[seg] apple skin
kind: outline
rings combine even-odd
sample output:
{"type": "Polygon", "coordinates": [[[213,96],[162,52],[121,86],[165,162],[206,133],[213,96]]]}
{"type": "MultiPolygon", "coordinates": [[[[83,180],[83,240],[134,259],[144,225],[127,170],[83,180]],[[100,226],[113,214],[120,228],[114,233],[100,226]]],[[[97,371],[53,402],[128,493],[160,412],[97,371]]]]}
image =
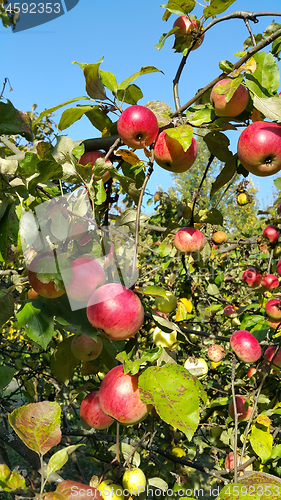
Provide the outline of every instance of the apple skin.
{"type": "MultiPolygon", "coordinates": [[[[278,346],[271,346],[267,348],[264,354],[265,359],[266,359],[269,361],[271,361],[276,350],[276,347],[278,346]]],[[[273,361],[274,365],[271,365],[273,369],[277,367],[273,366],[275,365],[281,368],[281,349],[279,349],[273,361]]]]}
{"type": "Polygon", "coordinates": [[[238,308],[234,308],[236,307],[232,305],[226,305],[224,309],[224,315],[227,317],[232,319],[237,317],[238,316],[237,312],[238,308]]]}
{"type": "Polygon", "coordinates": [[[227,234],[223,231],[218,231],[213,234],[213,240],[215,244],[219,244],[227,242],[228,238],[227,234]]]}
{"type": "Polygon", "coordinates": [[[237,149],[238,157],[244,168],[253,174],[262,177],[276,174],[281,168],[281,126],[276,123],[273,123],[261,121],[256,121],[243,130],[239,138],[237,149]]]}
{"type": "Polygon", "coordinates": [[[28,291],[27,296],[28,300],[31,300],[38,299],[38,293],[32,288],[31,287],[28,291]]]}
{"type": "Polygon", "coordinates": [[[196,141],[192,136],[192,141],[190,146],[185,153],[180,143],[175,139],[171,137],[163,130],[158,136],[155,143],[154,148],[154,158],[157,164],[164,169],[176,173],[182,173],[190,169],[196,159],[198,150],[196,141]]]}
{"type": "Polygon", "coordinates": [[[258,341],[249,331],[245,330],[239,330],[234,332],[230,338],[230,345],[232,349],[235,353],[239,360],[245,363],[251,363],[255,362],[260,358],[261,354],[261,349],[260,345],[258,341]]]}
{"type": "Polygon", "coordinates": [[[169,333],[167,333],[163,331],[158,327],[157,326],[154,330],[153,335],[153,341],[156,346],[160,346],[165,347],[171,349],[173,345],[177,342],[177,332],[173,331],[169,333]]]}
{"type": "Polygon", "coordinates": [[[272,243],[276,242],[278,239],[279,235],[279,231],[274,224],[269,224],[263,231],[263,235],[272,243]]]}
{"type": "Polygon", "coordinates": [[[155,300],[155,304],[157,308],[160,312],[165,313],[171,313],[177,306],[177,299],[175,295],[171,292],[170,291],[166,291],[167,298],[163,297],[156,297],[155,300]]]}
{"type": "Polygon", "coordinates": [[[75,357],[81,361],[90,361],[96,359],[100,354],[102,350],[103,346],[101,339],[98,336],[96,341],[87,335],[85,334],[79,334],[75,335],[71,343],[71,349],[72,353],[75,357]]]}
{"type": "Polygon", "coordinates": [[[247,376],[250,378],[255,374],[257,370],[256,369],[256,368],[252,366],[248,368],[247,372],[247,376]]]}
{"type": "Polygon", "coordinates": [[[106,276],[102,267],[98,261],[91,258],[83,257],[75,260],[71,263],[71,267],[72,275],[71,279],[66,284],[66,292],[70,299],[77,301],[88,301],[94,291],[100,286],[104,284],[106,280],[106,276]]]}
{"type": "Polygon", "coordinates": [[[108,428],[114,421],[114,420],[103,412],[100,406],[99,401],[98,391],[93,391],[86,396],[83,400],[80,407],[80,416],[83,421],[84,422],[91,427],[99,430],[103,430],[108,428]]]}
{"type": "Polygon", "coordinates": [[[205,378],[208,372],[208,366],[206,362],[203,358],[198,358],[191,357],[187,358],[184,364],[184,368],[185,368],[194,376],[199,379],[201,379],[205,378]]]}
{"type": "Polygon", "coordinates": [[[132,375],[124,373],[124,369],[122,365],[119,365],[110,370],[104,378],[101,384],[99,392],[99,400],[101,408],[105,413],[124,425],[132,425],[141,422],[148,414],[152,408],[152,405],[146,405],[141,401],[138,386],[138,382],[139,374],[132,375]]]}
{"type": "Polygon", "coordinates": [[[192,227],[188,227],[180,229],[176,232],[174,239],[174,244],[177,249],[178,250],[183,253],[187,252],[189,253],[196,252],[200,252],[204,248],[206,240],[204,234],[199,230],[192,227]]]}
{"type": "MultiPolygon", "coordinates": [[[[185,16],[181,16],[176,19],[176,20],[173,25],[173,27],[178,27],[180,28],[178,32],[174,34],[176,38],[179,36],[187,35],[188,40],[191,44],[192,38],[191,32],[196,30],[197,32],[199,31],[198,26],[196,22],[196,20],[190,20],[185,16]]],[[[198,48],[202,43],[205,35],[203,34],[196,42],[192,48],[191,50],[194,50],[198,48]]]]}
{"type": "Polygon", "coordinates": [[[103,331],[111,340],[122,340],[127,339],[134,335],[139,329],[143,323],[144,317],[144,310],[141,301],[134,292],[120,284],[114,283],[109,283],[97,289],[90,297],[87,307],[87,316],[90,323],[96,328],[103,331]]]}
{"type": "Polygon", "coordinates": [[[274,275],[272,274],[268,274],[262,278],[261,285],[263,288],[270,291],[278,287],[279,287],[279,282],[278,278],[274,275]]]}
{"type": "MultiPolygon", "coordinates": [[[[227,456],[225,460],[225,468],[229,470],[234,468],[235,466],[234,453],[232,452],[230,452],[227,456]]],[[[249,465],[242,471],[239,473],[244,474],[244,471],[252,471],[252,464],[249,465]]],[[[250,457],[248,456],[244,456],[242,462],[242,464],[248,461],[250,457]]],[[[239,454],[237,454],[237,466],[239,466],[240,462],[240,458],[241,458],[239,454]]]]}
{"type": "MultiPolygon", "coordinates": [[[[245,420],[249,418],[252,412],[252,407],[248,406],[250,407],[245,406],[246,399],[242,396],[236,396],[235,398],[236,402],[236,406],[238,415],[238,420],[239,422],[245,420]],[[249,411],[250,408],[250,413],[249,411]]],[[[234,405],[232,401],[228,406],[228,410],[229,414],[234,421],[234,405]]]]}
{"type": "Polygon", "coordinates": [[[146,478],[142,470],[138,468],[135,468],[130,470],[126,470],[123,476],[122,480],[123,488],[127,490],[128,490],[130,496],[134,495],[137,496],[141,493],[145,491],[146,483],[146,478]]]}
{"type": "Polygon", "coordinates": [[[237,202],[239,206],[244,206],[250,203],[249,199],[248,198],[247,193],[239,193],[237,197],[237,202]]]}
{"type": "Polygon", "coordinates": [[[262,276],[261,275],[257,270],[256,268],[249,268],[243,273],[242,277],[242,281],[247,284],[250,288],[258,287],[260,284],[262,280],[262,276]]]}
{"type": "Polygon", "coordinates": [[[117,123],[118,133],[123,142],[128,146],[134,149],[141,149],[152,144],[158,135],[159,129],[158,123],[155,115],[150,109],[144,106],[134,105],[125,109],[122,113],[117,123]]]}
{"type": "Polygon", "coordinates": [[[277,264],[277,272],[279,275],[280,277],[281,275],[281,259],[280,259],[277,264]]]}
{"type": "MultiPolygon", "coordinates": [[[[88,485],[81,483],[69,480],[63,480],[57,485],[55,492],[49,492],[44,495],[44,500],[54,500],[54,498],[73,500],[83,500],[87,499],[98,500],[104,500],[100,493],[99,489],[91,487],[88,485]]],[[[108,496],[106,500],[109,500],[108,496]]]]}
{"type": "MultiPolygon", "coordinates": [[[[98,151],[91,151],[84,154],[79,158],[78,163],[83,166],[88,165],[86,164],[91,163],[93,168],[95,163],[98,158],[104,158],[105,156],[104,152],[98,151]]],[[[95,177],[95,180],[99,180],[102,178],[104,184],[106,182],[110,179],[110,174],[109,172],[105,172],[102,176],[102,177],[95,177]]],[[[110,166],[112,166],[111,160],[107,159],[106,162],[110,166]]]]}
{"type": "Polygon", "coordinates": [[[270,319],[281,321],[281,300],[277,299],[272,299],[268,301],[265,306],[265,310],[270,319]]]}
{"type": "Polygon", "coordinates": [[[29,281],[32,288],[40,295],[46,298],[57,298],[61,296],[65,293],[65,289],[64,284],[59,273],[57,272],[53,273],[53,268],[55,261],[55,254],[51,251],[49,252],[38,253],[33,259],[29,265],[28,276],[29,281]],[[40,278],[40,274],[42,275],[42,280],[43,278],[45,282],[49,273],[50,282],[44,283],[40,278]]]}
{"type": "Polygon", "coordinates": [[[210,360],[216,363],[220,362],[225,356],[225,351],[222,346],[221,346],[218,344],[212,344],[208,349],[208,356],[210,360]]]}
{"type": "Polygon", "coordinates": [[[125,498],[123,492],[122,486],[118,484],[113,483],[111,480],[104,480],[106,481],[102,481],[99,487],[100,492],[103,499],[104,500],[124,500],[125,498]]]}
{"type": "Polygon", "coordinates": [[[222,117],[233,117],[237,116],[244,111],[247,106],[249,98],[249,94],[246,88],[241,84],[239,86],[234,93],[229,102],[226,102],[226,96],[223,94],[216,94],[215,89],[220,85],[226,85],[231,83],[232,79],[226,78],[216,83],[212,89],[210,97],[211,102],[214,107],[215,112],[217,116],[222,117]]]}

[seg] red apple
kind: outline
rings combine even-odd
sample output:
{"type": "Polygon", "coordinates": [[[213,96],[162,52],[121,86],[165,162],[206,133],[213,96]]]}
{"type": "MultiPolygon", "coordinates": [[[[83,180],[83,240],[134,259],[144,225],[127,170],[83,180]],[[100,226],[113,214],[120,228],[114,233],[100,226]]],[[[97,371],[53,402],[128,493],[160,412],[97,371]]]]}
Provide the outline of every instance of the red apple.
{"type": "MultiPolygon", "coordinates": [[[[63,480],[57,485],[55,492],[51,492],[44,494],[44,500],[64,499],[71,500],[104,500],[98,488],[95,488],[85,484],[69,480],[63,480]]],[[[108,497],[109,500],[112,497],[108,497]]]]}
{"type": "Polygon", "coordinates": [[[278,287],[279,287],[279,282],[278,278],[275,275],[269,274],[262,278],[261,285],[263,288],[270,291],[278,287]]]}
{"type": "Polygon", "coordinates": [[[176,232],[174,239],[174,244],[178,251],[183,252],[183,253],[188,252],[188,253],[195,252],[200,252],[204,247],[206,241],[203,233],[199,230],[192,227],[188,227],[180,229],[176,232]]]}
{"type": "Polygon", "coordinates": [[[249,331],[243,330],[238,330],[231,335],[230,341],[230,345],[232,349],[240,360],[246,363],[251,363],[256,362],[260,358],[261,354],[261,349],[260,345],[258,341],[249,331]]]}
{"type": "Polygon", "coordinates": [[[281,319],[281,300],[277,299],[272,299],[268,301],[265,306],[265,310],[267,314],[271,319],[280,321],[281,319]]]}
{"type": "Polygon", "coordinates": [[[138,331],[142,324],[144,319],[144,310],[141,301],[135,293],[120,284],[114,283],[109,283],[97,289],[92,295],[89,300],[87,308],[87,316],[90,323],[96,328],[103,331],[110,339],[117,340],[124,340],[134,335],[138,331]]]}
{"type": "MultiPolygon", "coordinates": [[[[265,359],[269,361],[271,361],[276,350],[277,346],[271,346],[267,348],[264,354],[265,359]]],[[[275,357],[273,361],[274,364],[273,367],[274,369],[274,365],[278,366],[280,369],[281,367],[281,349],[279,348],[275,357]]]]}
{"type": "Polygon", "coordinates": [[[228,238],[227,234],[223,231],[218,231],[213,234],[213,240],[215,244],[219,244],[227,242],[228,238]]]}
{"type": "Polygon", "coordinates": [[[263,231],[263,235],[272,243],[277,241],[279,236],[279,231],[274,224],[269,224],[263,231]]]}
{"type": "Polygon", "coordinates": [[[256,121],[249,125],[241,134],[239,138],[237,150],[239,159],[246,170],[255,175],[260,176],[267,176],[276,174],[281,168],[281,126],[276,123],[260,121],[256,121]]]}
{"type": "Polygon", "coordinates": [[[280,331],[281,327],[281,320],[273,320],[272,318],[268,317],[266,317],[266,319],[268,322],[271,328],[277,331],[280,331]]]}
{"type": "Polygon", "coordinates": [[[71,269],[72,273],[70,278],[66,281],[65,289],[70,299],[77,301],[88,301],[93,292],[100,286],[104,284],[106,279],[104,271],[98,260],[90,258],[83,257],[75,260],[71,263],[71,269]]]}
{"type": "Polygon", "coordinates": [[[146,405],[141,401],[138,386],[139,374],[132,375],[124,373],[123,365],[119,365],[108,372],[108,373],[103,380],[99,392],[99,400],[101,408],[104,412],[124,425],[131,425],[141,422],[148,414],[152,407],[151,405],[146,405]]]}
{"type": "Polygon", "coordinates": [[[212,344],[208,349],[208,356],[210,360],[216,363],[221,361],[225,356],[225,351],[222,346],[221,346],[218,344],[212,344]]]}
{"type": "Polygon", "coordinates": [[[224,309],[224,315],[232,319],[237,317],[238,316],[237,311],[239,309],[232,305],[226,305],[224,309]]]}
{"type": "Polygon", "coordinates": [[[192,141],[190,147],[185,151],[179,142],[175,139],[169,136],[166,131],[162,131],[158,136],[155,143],[154,150],[154,158],[157,164],[164,169],[176,173],[181,173],[186,171],[190,169],[194,162],[196,158],[197,154],[197,144],[194,138],[192,136],[192,141]]]}
{"type": "Polygon", "coordinates": [[[103,346],[101,339],[97,336],[97,340],[92,339],[92,338],[85,334],[78,334],[74,336],[74,337],[71,343],[71,349],[72,353],[75,357],[81,361],[90,361],[96,359],[100,354],[102,350],[103,346]]]}
{"type": "Polygon", "coordinates": [[[252,366],[248,368],[247,373],[248,377],[251,378],[256,372],[257,371],[255,367],[252,366]]]}
{"type": "Polygon", "coordinates": [[[103,412],[100,406],[99,399],[99,391],[93,391],[86,396],[83,400],[80,407],[80,416],[83,421],[91,427],[99,430],[103,430],[108,428],[114,421],[112,418],[103,412]]]}
{"type": "Polygon", "coordinates": [[[280,259],[277,264],[277,272],[281,277],[281,259],[280,259]]]}
{"type": "MultiPolygon", "coordinates": [[[[238,415],[238,422],[248,419],[252,411],[252,407],[249,407],[248,408],[246,404],[245,406],[246,400],[243,396],[236,396],[235,398],[236,402],[236,406],[238,415]],[[248,411],[249,409],[250,408],[250,412],[248,411]]],[[[234,404],[232,401],[228,406],[228,410],[229,414],[234,421],[234,404]]]]}
{"type": "MultiPolygon", "coordinates": [[[[227,456],[225,460],[225,468],[229,470],[234,468],[235,466],[234,453],[232,452],[230,452],[227,456]]],[[[241,473],[242,475],[244,472],[245,471],[251,471],[252,469],[252,464],[251,464],[245,468],[241,473]]],[[[244,456],[242,462],[243,464],[249,460],[249,456],[244,456]]],[[[240,464],[240,456],[237,452],[237,466],[241,465],[240,464]]]]}
{"type": "Polygon", "coordinates": [[[158,135],[159,129],[156,117],[150,109],[144,106],[134,105],[125,109],[122,113],[117,123],[118,132],[120,137],[125,144],[134,149],[141,149],[152,144],[158,135]]]}
{"type": "Polygon", "coordinates": [[[214,107],[215,112],[217,116],[222,117],[234,117],[242,113],[248,104],[249,96],[248,92],[244,85],[240,84],[229,101],[227,103],[225,94],[218,94],[214,89],[222,90],[227,93],[233,80],[229,78],[226,78],[216,83],[212,89],[210,97],[211,102],[214,107]],[[225,89],[223,89],[218,86],[225,86],[225,89]]]}
{"type": "MultiPolygon", "coordinates": [[[[199,34],[199,28],[197,24],[196,20],[190,20],[185,16],[181,16],[176,19],[176,20],[173,25],[173,27],[179,27],[179,31],[175,33],[175,37],[183,36],[186,35],[187,41],[189,44],[193,41],[192,32],[198,32],[199,34]]],[[[204,33],[196,42],[192,48],[191,50],[194,50],[198,48],[202,43],[204,39],[204,33]]]]}
{"type": "Polygon", "coordinates": [[[249,268],[243,273],[242,277],[242,281],[247,284],[250,288],[258,287],[260,285],[262,278],[261,274],[259,272],[256,268],[249,268]]]}
{"type": "Polygon", "coordinates": [[[65,293],[64,282],[63,284],[62,278],[57,268],[57,264],[54,252],[50,251],[49,252],[39,253],[35,256],[31,262],[28,267],[28,277],[31,287],[40,295],[47,298],[55,298],[59,297],[65,293]]]}
{"type": "MultiPolygon", "coordinates": [[[[84,166],[90,163],[91,163],[93,167],[95,163],[98,158],[104,158],[105,156],[104,152],[98,151],[91,151],[84,154],[79,158],[78,163],[84,166]]],[[[102,179],[104,183],[108,181],[110,178],[110,172],[106,172],[102,175],[102,179]]],[[[111,160],[107,159],[106,162],[109,166],[112,166],[111,160]]],[[[95,180],[99,180],[101,178],[99,177],[95,177],[95,180]]]]}

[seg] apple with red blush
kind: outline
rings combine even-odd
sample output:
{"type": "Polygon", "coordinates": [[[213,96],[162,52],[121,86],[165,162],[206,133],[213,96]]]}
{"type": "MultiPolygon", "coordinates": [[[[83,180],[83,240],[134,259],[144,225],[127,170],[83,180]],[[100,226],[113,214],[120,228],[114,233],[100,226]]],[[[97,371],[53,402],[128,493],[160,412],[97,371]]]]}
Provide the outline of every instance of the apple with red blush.
{"type": "Polygon", "coordinates": [[[57,298],[65,293],[65,287],[60,272],[58,271],[57,260],[53,251],[47,251],[49,252],[38,253],[29,264],[28,269],[28,276],[29,282],[34,291],[38,294],[46,298],[57,298]]]}
{"type": "Polygon", "coordinates": [[[279,299],[272,299],[268,301],[265,306],[265,310],[270,319],[281,321],[281,300],[279,299]]]}
{"type": "Polygon", "coordinates": [[[230,340],[230,345],[232,349],[240,361],[247,363],[251,363],[256,362],[260,358],[261,354],[261,349],[260,345],[258,341],[249,331],[245,330],[238,330],[231,335],[230,340]]]}
{"type": "Polygon", "coordinates": [[[80,416],[84,423],[95,429],[102,430],[106,429],[110,427],[115,420],[103,412],[100,406],[99,399],[99,391],[93,391],[86,396],[83,400],[80,407],[80,416]]]}
{"type": "Polygon", "coordinates": [[[269,291],[279,287],[279,281],[278,277],[272,274],[268,274],[262,278],[261,285],[263,288],[269,291]]]}
{"type": "Polygon", "coordinates": [[[237,318],[238,315],[237,310],[238,312],[238,308],[231,304],[224,307],[224,316],[225,316],[231,319],[237,318]]]}
{"type": "Polygon", "coordinates": [[[155,143],[154,148],[154,158],[157,164],[164,169],[176,173],[182,173],[190,169],[196,159],[198,150],[196,141],[192,136],[191,146],[185,151],[182,146],[178,140],[172,137],[167,133],[169,129],[165,130],[167,131],[162,131],[158,136],[155,143]]]}
{"type": "Polygon", "coordinates": [[[245,270],[242,276],[242,281],[246,284],[251,288],[254,288],[259,286],[262,280],[262,276],[261,275],[257,269],[253,267],[252,267],[245,270]]]}
{"type": "MultiPolygon", "coordinates": [[[[246,402],[246,399],[242,396],[236,396],[235,399],[237,412],[238,416],[238,420],[239,422],[245,420],[247,420],[250,416],[252,412],[253,408],[249,406],[246,402]]],[[[232,401],[228,406],[228,410],[229,414],[234,421],[235,415],[234,406],[234,402],[232,401]]]]}
{"type": "Polygon", "coordinates": [[[92,339],[92,338],[85,334],[76,334],[73,339],[71,343],[71,349],[72,353],[75,357],[81,361],[90,361],[96,359],[100,354],[102,350],[103,346],[102,342],[100,337],[98,336],[96,340],[92,339]]]}
{"type": "Polygon", "coordinates": [[[223,347],[221,345],[217,344],[212,344],[208,349],[208,358],[212,361],[216,363],[220,362],[225,356],[225,351],[223,347]]]}
{"type": "Polygon", "coordinates": [[[128,146],[134,149],[142,149],[152,144],[155,140],[159,132],[159,128],[157,119],[154,113],[147,107],[139,105],[132,105],[124,110],[118,120],[117,125],[118,133],[122,141],[128,146]]]}
{"type": "Polygon", "coordinates": [[[88,301],[90,297],[97,288],[105,283],[106,279],[105,273],[99,260],[87,257],[82,257],[74,260],[71,264],[70,269],[71,272],[68,276],[68,270],[66,275],[65,284],[66,291],[69,298],[76,301],[88,301]]]}
{"type": "MultiPolygon", "coordinates": [[[[200,23],[194,19],[190,19],[184,15],[177,18],[173,24],[173,28],[178,27],[179,29],[175,34],[176,38],[180,37],[185,38],[185,42],[190,45],[194,38],[194,34],[200,33],[200,23]]],[[[190,50],[196,50],[202,43],[204,39],[204,33],[200,38],[196,40],[196,41],[190,50]]]]}
{"type": "Polygon", "coordinates": [[[279,235],[279,231],[274,224],[270,224],[263,230],[263,234],[265,238],[269,240],[269,242],[274,243],[278,240],[279,235]]]}
{"type": "MultiPolygon", "coordinates": [[[[89,151],[81,156],[78,161],[78,164],[85,166],[90,163],[93,168],[96,161],[101,158],[105,158],[105,154],[103,152],[99,151],[89,151]]],[[[97,181],[101,179],[102,178],[104,184],[106,182],[110,179],[110,175],[109,171],[106,171],[101,177],[95,176],[95,181],[97,181]]],[[[110,168],[112,165],[111,161],[107,158],[106,163],[110,168]]]]}
{"type": "Polygon", "coordinates": [[[210,97],[211,103],[214,107],[214,110],[217,116],[222,117],[234,117],[242,113],[247,106],[249,99],[249,94],[247,90],[244,85],[240,84],[236,89],[230,99],[226,96],[231,87],[231,84],[234,80],[230,78],[225,78],[216,83],[212,89],[210,97]]]}
{"type": "Polygon", "coordinates": [[[247,371],[247,375],[250,379],[257,371],[256,367],[252,366],[250,366],[247,371]]]}
{"type": "Polygon", "coordinates": [[[275,367],[281,368],[281,352],[280,347],[278,350],[275,357],[273,358],[274,355],[278,346],[271,346],[267,348],[264,354],[264,358],[269,361],[273,360],[272,363],[273,361],[274,365],[272,365],[273,370],[275,367]]]}
{"type": "Polygon", "coordinates": [[[204,234],[199,230],[193,227],[186,227],[177,231],[174,238],[174,244],[177,250],[183,253],[200,252],[204,248],[206,241],[204,234]]]}

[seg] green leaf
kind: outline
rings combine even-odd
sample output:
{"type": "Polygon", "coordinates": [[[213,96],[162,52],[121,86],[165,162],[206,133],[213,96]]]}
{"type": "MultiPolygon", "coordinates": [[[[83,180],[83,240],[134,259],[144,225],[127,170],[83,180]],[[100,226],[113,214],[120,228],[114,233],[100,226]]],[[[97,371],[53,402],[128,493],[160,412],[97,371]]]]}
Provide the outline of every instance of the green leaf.
{"type": "Polygon", "coordinates": [[[19,217],[17,211],[17,207],[15,203],[11,203],[7,208],[0,222],[0,253],[2,260],[6,261],[9,260],[8,256],[10,249],[17,245],[20,245],[19,230],[19,217]]]}
{"type": "Polygon", "coordinates": [[[18,134],[22,136],[28,141],[33,141],[33,136],[32,132],[30,119],[27,114],[20,111],[15,108],[11,102],[8,99],[6,103],[0,101],[0,134],[9,135],[16,135],[18,134]]]}
{"type": "Polygon", "coordinates": [[[159,72],[163,73],[162,71],[153,66],[145,66],[140,69],[140,70],[129,77],[122,82],[118,86],[118,90],[124,90],[128,88],[130,84],[140,76],[146,74],[155,72],[159,72]]]}
{"type": "MultiPolygon", "coordinates": [[[[0,326],[4,325],[10,318],[14,313],[14,299],[11,292],[6,288],[2,288],[1,286],[0,291],[0,326]]],[[[0,379],[1,381],[1,376],[0,379]]]]}
{"type": "Polygon", "coordinates": [[[177,428],[183,432],[190,441],[198,426],[199,420],[199,401],[201,397],[206,403],[206,397],[200,382],[194,377],[182,366],[175,364],[167,364],[160,367],[149,367],[139,376],[139,388],[142,401],[146,404],[153,404],[161,418],[167,423],[177,428]]]}
{"type": "Polygon", "coordinates": [[[167,21],[169,18],[171,13],[181,16],[181,15],[190,13],[194,8],[196,3],[195,0],[168,0],[168,4],[166,4],[160,6],[166,9],[166,10],[163,16],[163,21],[167,21]]]}
{"type": "Polygon", "coordinates": [[[143,94],[141,90],[137,85],[133,84],[128,86],[125,90],[121,89],[120,88],[117,92],[117,97],[119,101],[123,101],[127,103],[132,105],[137,104],[137,103],[143,96],[143,94]]]}
{"type": "Polygon", "coordinates": [[[107,195],[105,190],[103,181],[101,178],[99,181],[95,182],[94,186],[95,190],[95,203],[96,205],[100,205],[104,203],[106,200],[107,195]]]}
{"type": "MultiPolygon", "coordinates": [[[[244,51],[246,51],[249,47],[253,46],[253,41],[251,36],[250,36],[244,41],[243,46],[244,51]]],[[[253,34],[254,39],[256,43],[257,44],[261,42],[264,38],[262,34],[260,33],[258,34],[253,34]]]]}
{"type": "Polygon", "coordinates": [[[170,106],[164,102],[160,101],[148,101],[150,102],[146,103],[145,107],[149,108],[155,115],[157,119],[159,128],[162,127],[169,125],[171,121],[171,117],[173,113],[173,112],[170,106]]]}
{"type": "Polygon", "coordinates": [[[117,83],[115,75],[109,72],[103,70],[99,70],[99,72],[103,85],[114,93],[116,94],[117,90],[117,83]]]}
{"type": "Polygon", "coordinates": [[[104,129],[108,129],[110,128],[112,124],[112,120],[108,117],[108,115],[101,110],[98,106],[92,106],[90,111],[89,111],[85,113],[87,117],[95,128],[96,128],[103,133],[104,129]]]}
{"type": "Polygon", "coordinates": [[[24,159],[20,161],[18,165],[17,172],[18,173],[25,178],[26,178],[32,175],[36,172],[37,172],[37,166],[40,161],[40,159],[37,154],[31,152],[27,152],[26,151],[24,159]]]}
{"type": "Polygon", "coordinates": [[[235,0],[211,0],[209,6],[204,9],[203,12],[205,19],[207,19],[210,17],[215,16],[224,12],[235,0]]]}
{"type": "Polygon", "coordinates": [[[175,128],[170,128],[165,130],[166,134],[173,139],[174,139],[179,142],[185,152],[188,150],[191,144],[193,135],[193,128],[189,125],[181,125],[175,128]]]}
{"type": "Polygon", "coordinates": [[[103,56],[97,63],[91,64],[79,63],[74,60],[74,64],[78,64],[83,70],[86,83],[86,91],[90,97],[94,99],[103,100],[107,98],[104,86],[100,77],[99,70],[99,66],[103,60],[103,56]]]}
{"type": "Polygon", "coordinates": [[[41,121],[44,117],[65,106],[81,100],[89,100],[89,98],[84,96],[79,96],[81,97],[74,98],[58,105],[54,107],[47,109],[42,112],[35,121],[34,124],[36,124],[41,121]]]}
{"type": "Polygon", "coordinates": [[[208,294],[212,296],[215,296],[220,294],[220,292],[218,288],[215,284],[209,284],[206,291],[207,291],[208,294]]]}
{"type": "Polygon", "coordinates": [[[213,208],[209,210],[206,210],[206,214],[202,217],[200,217],[200,221],[202,222],[211,224],[216,225],[223,225],[223,217],[221,213],[218,209],[214,208],[213,208]]]}
{"type": "Polygon", "coordinates": [[[62,114],[58,125],[58,128],[60,132],[64,130],[80,119],[86,113],[90,111],[91,111],[92,107],[91,105],[87,105],[83,106],[80,106],[66,109],[62,114]]]}
{"type": "Polygon", "coordinates": [[[261,98],[271,97],[278,91],[279,85],[279,77],[280,79],[278,64],[274,57],[271,53],[259,52],[253,56],[257,63],[257,68],[253,74],[246,74],[246,85],[249,90],[254,92],[255,95],[261,98]]]}
{"type": "Polygon", "coordinates": [[[273,438],[270,433],[269,428],[264,426],[261,424],[253,424],[252,431],[250,437],[250,442],[253,449],[256,454],[261,458],[262,462],[266,461],[270,457],[272,452],[273,438]]]}
{"type": "Polygon", "coordinates": [[[227,60],[224,60],[219,62],[219,67],[223,72],[228,73],[234,70],[234,64],[227,60]]]}
{"type": "Polygon", "coordinates": [[[160,327],[164,332],[169,333],[173,331],[178,331],[180,334],[181,332],[181,331],[179,327],[174,323],[170,321],[169,321],[163,317],[160,316],[152,310],[151,309],[151,313],[154,321],[155,321],[156,325],[160,327]]]}
{"type": "Polygon", "coordinates": [[[235,174],[236,172],[237,154],[234,154],[225,164],[225,165],[220,173],[212,184],[210,195],[210,198],[220,189],[230,181],[235,174]]]}
{"type": "Polygon", "coordinates": [[[222,162],[226,162],[232,158],[232,153],[229,149],[230,142],[227,136],[220,132],[216,131],[212,131],[205,135],[203,139],[207,146],[210,152],[222,162]]]}
{"type": "Polygon", "coordinates": [[[20,326],[24,328],[26,335],[38,344],[45,350],[52,339],[54,334],[54,325],[53,318],[48,314],[40,309],[34,307],[32,303],[28,302],[16,315],[17,321],[19,322],[20,326]]]}
{"type": "Polygon", "coordinates": [[[27,447],[40,455],[46,454],[50,449],[58,444],[61,440],[60,421],[61,409],[57,402],[42,401],[44,402],[32,403],[28,405],[22,406],[9,414],[8,419],[11,426],[27,447]]]}
{"type": "Polygon", "coordinates": [[[1,391],[10,383],[14,376],[17,370],[13,368],[8,366],[3,365],[1,366],[0,367],[0,391],[1,391]]]}
{"type": "Polygon", "coordinates": [[[27,489],[24,477],[19,474],[19,473],[15,471],[11,471],[7,465],[5,464],[0,464],[0,491],[12,492],[15,491],[19,489],[23,490],[27,489]]]}
{"type": "Polygon", "coordinates": [[[146,287],[146,289],[141,291],[143,294],[156,297],[162,297],[167,298],[167,296],[165,290],[161,287],[156,285],[153,285],[146,287]]]}
{"type": "MultiPolygon", "coordinates": [[[[162,50],[160,49],[164,46],[166,39],[177,32],[178,32],[178,27],[174,27],[176,28],[172,28],[168,33],[163,33],[160,38],[158,44],[155,45],[155,48],[157,48],[157,50],[162,50]]],[[[170,12],[169,15],[170,17],[170,12]]]]}
{"type": "MultiPolygon", "coordinates": [[[[135,449],[132,445],[122,442],[119,445],[121,453],[123,457],[123,461],[129,459],[129,463],[135,467],[139,467],[139,466],[141,462],[140,454],[136,451],[134,451],[135,449]]],[[[107,450],[116,455],[117,450],[117,446],[118,445],[114,444],[107,450]]]]}
{"type": "Polygon", "coordinates": [[[274,120],[280,123],[281,121],[281,100],[280,96],[271,97],[269,98],[261,98],[257,96],[254,95],[253,99],[253,103],[254,107],[260,111],[265,117],[271,120],[274,120]]]}
{"type": "Polygon", "coordinates": [[[47,465],[46,475],[46,479],[53,473],[61,469],[65,464],[68,460],[69,455],[73,453],[77,448],[81,446],[86,446],[83,444],[77,444],[79,445],[74,445],[68,446],[60,450],[53,455],[52,456],[49,461],[47,465]]]}
{"type": "Polygon", "coordinates": [[[228,103],[233,96],[235,92],[240,85],[243,79],[243,77],[242,76],[229,80],[231,81],[225,84],[220,84],[215,88],[214,92],[219,95],[225,95],[225,101],[228,103]]]}
{"type": "Polygon", "coordinates": [[[280,37],[273,41],[272,46],[272,51],[271,51],[274,56],[278,58],[280,57],[281,47],[281,37],[280,37]]]}
{"type": "Polygon", "coordinates": [[[281,190],[281,177],[278,178],[273,181],[275,186],[276,186],[277,189],[281,190]]]}
{"type": "Polygon", "coordinates": [[[72,353],[71,349],[71,345],[73,338],[73,336],[68,337],[58,344],[51,357],[50,367],[53,375],[61,382],[67,384],[73,373],[76,368],[80,362],[72,353]]]}
{"type": "Polygon", "coordinates": [[[212,105],[208,104],[203,104],[199,105],[196,105],[192,106],[187,110],[186,115],[186,121],[194,126],[199,126],[205,123],[209,123],[216,118],[216,116],[212,105]]]}

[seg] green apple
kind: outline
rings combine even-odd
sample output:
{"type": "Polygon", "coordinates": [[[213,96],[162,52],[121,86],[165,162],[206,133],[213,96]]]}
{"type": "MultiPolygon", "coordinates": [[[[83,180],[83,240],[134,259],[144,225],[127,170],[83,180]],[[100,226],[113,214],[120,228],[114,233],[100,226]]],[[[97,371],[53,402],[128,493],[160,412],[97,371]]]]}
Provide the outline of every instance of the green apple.
{"type": "Polygon", "coordinates": [[[123,489],[121,485],[112,483],[111,480],[104,480],[99,486],[98,488],[100,492],[100,493],[104,500],[124,500],[124,498],[123,489]]]}
{"type": "Polygon", "coordinates": [[[153,335],[153,341],[155,345],[165,347],[171,349],[173,345],[177,342],[177,332],[173,331],[169,333],[167,333],[163,331],[158,327],[157,326],[154,330],[153,335]]]}
{"type": "MultiPolygon", "coordinates": [[[[142,470],[138,468],[135,468],[130,470],[126,470],[123,476],[122,482],[124,489],[128,490],[128,494],[137,496],[144,492],[145,491],[146,483],[146,478],[142,470]]],[[[127,494],[127,492],[124,493],[127,494]]]]}
{"type": "Polygon", "coordinates": [[[163,313],[169,313],[173,311],[177,306],[177,299],[175,295],[171,292],[170,291],[166,291],[166,297],[156,297],[155,299],[155,303],[158,310],[163,313]]]}

